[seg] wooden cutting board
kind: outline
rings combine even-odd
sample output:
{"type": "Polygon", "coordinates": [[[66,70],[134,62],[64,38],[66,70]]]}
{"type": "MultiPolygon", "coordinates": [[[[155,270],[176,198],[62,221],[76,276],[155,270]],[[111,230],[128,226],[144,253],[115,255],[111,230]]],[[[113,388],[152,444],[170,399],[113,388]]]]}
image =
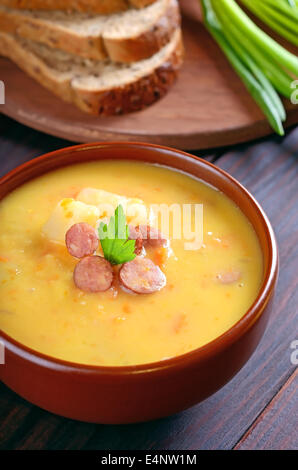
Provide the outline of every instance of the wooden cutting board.
{"type": "MultiPolygon", "coordinates": [[[[246,141],[270,134],[272,131],[262,114],[229,64],[202,24],[197,0],[181,0],[183,15],[183,26],[186,54],[185,63],[176,83],[167,96],[158,103],[143,111],[123,116],[106,118],[89,116],[71,105],[64,103],[34,81],[7,59],[0,58],[0,79],[4,81],[6,89],[6,105],[0,105],[0,111],[22,123],[40,131],[77,142],[86,142],[107,140],[144,141],[186,149],[201,149],[227,145],[246,141]]],[[[298,122],[298,107],[287,101],[286,105],[288,117],[287,126],[298,122]]]]}

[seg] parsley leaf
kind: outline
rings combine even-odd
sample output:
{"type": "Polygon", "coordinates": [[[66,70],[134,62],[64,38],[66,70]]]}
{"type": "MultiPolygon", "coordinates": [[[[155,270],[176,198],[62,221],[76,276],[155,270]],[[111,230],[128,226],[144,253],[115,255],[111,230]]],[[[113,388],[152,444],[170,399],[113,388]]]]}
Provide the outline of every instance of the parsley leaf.
{"type": "Polygon", "coordinates": [[[108,224],[101,222],[98,230],[100,242],[103,250],[104,256],[111,264],[115,265],[122,264],[129,261],[132,261],[136,256],[134,252],[136,240],[128,240],[129,234],[129,228],[126,224],[126,219],[123,207],[120,205],[116,208],[114,216],[111,217],[108,224]]]}

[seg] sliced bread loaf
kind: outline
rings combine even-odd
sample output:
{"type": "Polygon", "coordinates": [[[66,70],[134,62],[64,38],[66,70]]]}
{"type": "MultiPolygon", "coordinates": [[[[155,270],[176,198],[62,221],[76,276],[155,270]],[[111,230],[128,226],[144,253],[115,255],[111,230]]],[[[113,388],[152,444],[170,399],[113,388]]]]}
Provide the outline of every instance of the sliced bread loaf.
{"type": "Polygon", "coordinates": [[[180,25],[180,14],[177,0],[158,0],[153,4],[140,10],[130,9],[124,12],[110,15],[90,15],[82,13],[69,13],[58,11],[47,12],[43,11],[18,10],[0,6],[0,31],[16,34],[26,39],[31,39],[82,57],[99,60],[108,58],[113,61],[127,63],[139,61],[150,57],[159,51],[164,45],[168,43],[174,32],[180,25]]]}
{"type": "Polygon", "coordinates": [[[133,7],[142,8],[155,2],[157,0],[0,0],[0,4],[6,6],[13,8],[23,9],[46,10],[51,10],[74,11],[103,14],[109,14],[125,10],[133,6],[133,7]]]}
{"type": "Polygon", "coordinates": [[[78,106],[82,110],[93,114],[106,115],[120,114],[142,109],[156,101],[165,94],[175,79],[183,58],[183,48],[181,30],[177,29],[169,43],[156,54],[150,58],[130,65],[118,64],[108,61],[94,61],[85,59],[60,51],[30,40],[26,40],[6,33],[0,33],[0,54],[9,58],[13,61],[22,69],[44,86],[63,99],[78,106]]]}

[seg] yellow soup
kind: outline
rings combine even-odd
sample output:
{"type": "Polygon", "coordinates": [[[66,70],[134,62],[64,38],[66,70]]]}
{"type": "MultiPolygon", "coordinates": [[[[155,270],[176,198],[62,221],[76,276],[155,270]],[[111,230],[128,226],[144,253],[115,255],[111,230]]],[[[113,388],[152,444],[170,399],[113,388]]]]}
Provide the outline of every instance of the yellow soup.
{"type": "MultiPolygon", "coordinates": [[[[199,180],[169,169],[139,162],[103,161],[70,166],[47,174],[27,183],[10,194],[0,202],[0,329],[27,347],[54,357],[78,363],[109,366],[121,366],[148,363],[180,355],[208,343],[226,331],[240,319],[255,300],[261,284],[263,271],[262,256],[257,236],[249,222],[239,209],[225,195],[199,180]],[[67,206],[66,214],[70,221],[80,222],[80,211],[75,214],[71,208],[79,193],[85,194],[87,187],[123,196],[123,201],[141,201],[147,206],[154,204],[203,204],[203,244],[197,249],[185,249],[185,238],[170,238],[170,248],[165,252],[153,249],[147,253],[166,275],[166,286],[154,294],[134,295],[116,285],[104,292],[88,293],[76,288],[73,279],[73,272],[78,261],[69,254],[63,241],[65,229],[60,219],[59,231],[51,218],[67,206]],[[44,234],[51,233],[50,239],[44,234]]],[[[89,204],[87,221],[94,224],[99,216],[95,205],[89,204]]]]}

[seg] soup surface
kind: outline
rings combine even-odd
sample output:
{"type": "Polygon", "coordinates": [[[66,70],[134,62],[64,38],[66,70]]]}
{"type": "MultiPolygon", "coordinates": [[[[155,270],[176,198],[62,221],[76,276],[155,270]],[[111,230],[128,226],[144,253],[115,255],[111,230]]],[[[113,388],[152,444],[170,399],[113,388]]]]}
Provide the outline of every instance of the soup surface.
{"type": "Polygon", "coordinates": [[[239,209],[222,193],[196,179],[170,169],[138,162],[104,161],[74,165],[51,172],[27,183],[13,192],[0,202],[0,329],[27,347],[54,357],[74,362],[93,365],[118,366],[141,364],[162,360],[185,353],[205,344],[224,333],[242,317],[256,297],[262,281],[263,265],[259,242],[251,225],[239,209]],[[146,204],[203,204],[203,245],[197,250],[185,250],[185,239],[170,239],[170,248],[166,254],[153,250],[147,254],[159,266],[166,276],[166,286],[153,294],[137,295],[124,290],[116,284],[105,292],[89,293],[78,288],[73,281],[73,272],[78,260],[70,255],[64,243],[58,243],[45,237],[44,230],[58,202],[65,198],[75,198],[85,188],[95,188],[132,198],[140,198],[146,204]]]}

